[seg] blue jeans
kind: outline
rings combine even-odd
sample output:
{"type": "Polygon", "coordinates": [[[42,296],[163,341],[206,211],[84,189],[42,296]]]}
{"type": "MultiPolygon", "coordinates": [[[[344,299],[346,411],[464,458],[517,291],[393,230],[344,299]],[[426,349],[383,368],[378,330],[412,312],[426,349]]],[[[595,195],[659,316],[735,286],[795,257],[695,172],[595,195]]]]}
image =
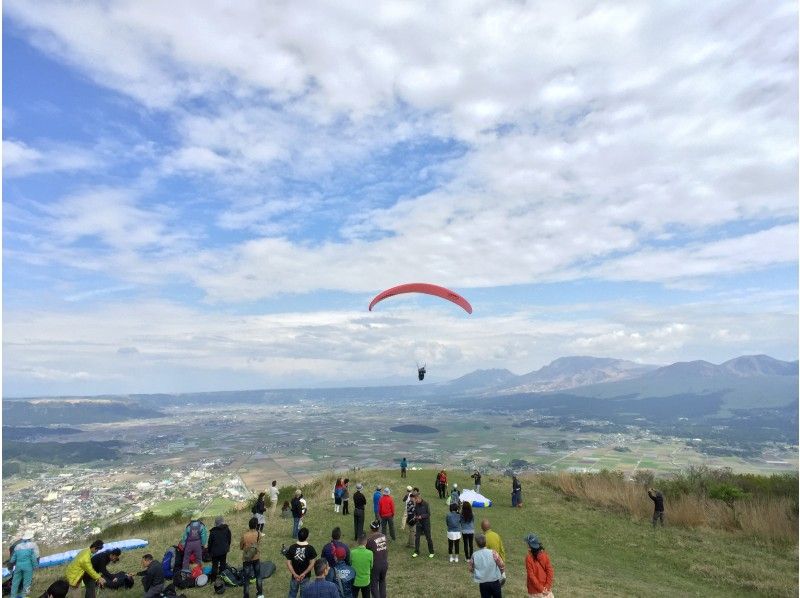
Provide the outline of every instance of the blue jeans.
{"type": "Polygon", "coordinates": [[[293,518],[293,523],[292,538],[297,539],[298,537],[298,533],[300,528],[299,521],[300,523],[300,518],[293,518]]]}
{"type": "Polygon", "coordinates": [[[261,576],[260,561],[256,560],[243,563],[242,569],[243,583],[243,598],[249,598],[249,594],[250,580],[255,578],[256,584],[257,595],[263,595],[263,589],[261,576]]]}
{"type": "Polygon", "coordinates": [[[299,590],[302,595],[304,589],[309,582],[310,581],[308,577],[306,577],[300,582],[296,581],[294,577],[290,577],[290,585],[288,594],[288,598],[296,598],[299,590]]]}

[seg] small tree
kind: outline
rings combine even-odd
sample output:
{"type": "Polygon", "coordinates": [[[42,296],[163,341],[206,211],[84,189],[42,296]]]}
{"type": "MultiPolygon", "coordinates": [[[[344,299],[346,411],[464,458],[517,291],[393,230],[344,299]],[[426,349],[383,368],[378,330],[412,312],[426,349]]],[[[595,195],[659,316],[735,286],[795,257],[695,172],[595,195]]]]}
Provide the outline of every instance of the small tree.
{"type": "Polygon", "coordinates": [[[738,527],[739,525],[738,516],[736,512],[736,502],[747,496],[747,494],[738,487],[727,484],[720,484],[711,488],[709,492],[709,497],[715,499],[723,501],[732,511],[734,520],[738,527]]]}
{"type": "Polygon", "coordinates": [[[633,480],[635,484],[645,487],[645,488],[652,487],[655,477],[654,473],[651,470],[641,469],[637,470],[633,476],[633,480]]]}

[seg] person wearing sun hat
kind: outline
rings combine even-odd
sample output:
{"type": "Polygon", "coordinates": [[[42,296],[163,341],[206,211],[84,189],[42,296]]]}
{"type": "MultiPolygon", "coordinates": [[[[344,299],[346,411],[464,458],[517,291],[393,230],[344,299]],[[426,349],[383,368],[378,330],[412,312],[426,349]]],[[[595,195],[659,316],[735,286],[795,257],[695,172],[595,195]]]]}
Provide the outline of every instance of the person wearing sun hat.
{"type": "Polygon", "coordinates": [[[16,598],[20,596],[28,596],[31,588],[33,575],[33,570],[38,567],[40,553],[37,544],[33,542],[34,532],[31,530],[27,530],[22,534],[21,541],[16,544],[8,564],[13,565],[13,571],[11,591],[11,597],[16,598]]]}
{"type": "Polygon", "coordinates": [[[529,598],[553,598],[552,589],[554,573],[549,557],[541,544],[537,535],[529,533],[524,539],[529,548],[529,552],[526,556],[527,588],[529,598]]]}

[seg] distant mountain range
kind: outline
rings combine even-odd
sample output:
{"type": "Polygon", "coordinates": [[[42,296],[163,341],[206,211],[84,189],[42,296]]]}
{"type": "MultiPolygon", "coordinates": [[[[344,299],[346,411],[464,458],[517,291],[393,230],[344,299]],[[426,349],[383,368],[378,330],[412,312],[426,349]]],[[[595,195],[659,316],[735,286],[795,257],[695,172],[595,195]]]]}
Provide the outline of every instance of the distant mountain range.
{"type": "Polygon", "coordinates": [[[784,406],[798,399],[798,361],[788,362],[775,359],[765,355],[739,357],[717,365],[702,360],[676,363],[661,367],[618,359],[581,356],[559,358],[538,370],[518,376],[505,369],[477,370],[454,380],[438,385],[441,391],[466,395],[512,395],[524,393],[548,393],[568,391],[570,395],[597,398],[619,398],[632,399],[671,396],[681,394],[698,394],[721,393],[728,409],[745,409],[784,406]]]}

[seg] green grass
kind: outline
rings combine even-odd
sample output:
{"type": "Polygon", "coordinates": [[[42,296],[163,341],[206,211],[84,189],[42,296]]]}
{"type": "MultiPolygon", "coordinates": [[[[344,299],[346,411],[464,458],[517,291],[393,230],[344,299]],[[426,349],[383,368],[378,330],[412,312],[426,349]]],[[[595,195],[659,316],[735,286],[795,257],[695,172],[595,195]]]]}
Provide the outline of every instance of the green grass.
{"type": "MultiPolygon", "coordinates": [[[[486,515],[503,538],[508,556],[508,579],[503,596],[526,597],[524,560],[526,547],[522,539],[531,530],[539,535],[551,558],[555,571],[554,593],[558,596],[701,596],[706,597],[755,596],[798,596],[797,547],[758,542],[739,533],[671,528],[652,530],[649,525],[568,499],[533,480],[524,480],[524,508],[513,510],[509,505],[510,481],[506,478],[484,476],[482,491],[496,502],[492,508],[475,511],[478,519],[486,515]]],[[[398,471],[385,472],[367,471],[347,473],[353,482],[362,480],[367,491],[373,490],[377,484],[390,486],[397,499],[406,483],[419,486],[432,508],[436,559],[412,559],[399,534],[397,543],[390,543],[388,587],[391,598],[472,597],[479,595],[463,563],[451,564],[447,561],[444,519],[447,507],[435,497],[433,486],[434,471],[409,471],[408,480],[400,480],[398,471]]],[[[334,513],[330,496],[331,479],[326,478],[305,488],[310,510],[305,523],[311,531],[310,541],[319,551],[335,525],[342,526],[344,540],[352,539],[352,517],[334,513]]],[[[261,557],[280,565],[276,574],[265,582],[265,596],[283,596],[288,589],[288,579],[279,550],[281,543],[290,544],[291,519],[269,519],[261,557]]],[[[144,531],[132,527],[127,537],[142,537],[151,541],[148,549],[124,553],[119,569],[137,571],[141,554],[149,550],[160,559],[166,547],[178,541],[183,524],[144,531]]],[[[63,573],[63,568],[52,568],[35,573],[33,595],[39,595],[52,580],[63,573]]],[[[227,515],[236,543],[251,514],[247,510],[227,515]]],[[[468,487],[468,473],[450,472],[449,480],[468,487]]],[[[214,596],[211,587],[186,591],[188,596],[214,596]]],[[[134,590],[115,593],[126,598],[142,595],[140,584],[134,590]]],[[[240,550],[232,550],[230,563],[240,562],[240,550]]],[[[211,525],[214,513],[209,510],[205,520],[211,525]]],[[[227,590],[238,596],[239,590],[227,590]]]]}
{"type": "Polygon", "coordinates": [[[198,502],[193,499],[174,499],[159,503],[151,509],[155,515],[162,516],[170,515],[177,511],[187,511],[196,509],[198,506],[198,502]]]}

